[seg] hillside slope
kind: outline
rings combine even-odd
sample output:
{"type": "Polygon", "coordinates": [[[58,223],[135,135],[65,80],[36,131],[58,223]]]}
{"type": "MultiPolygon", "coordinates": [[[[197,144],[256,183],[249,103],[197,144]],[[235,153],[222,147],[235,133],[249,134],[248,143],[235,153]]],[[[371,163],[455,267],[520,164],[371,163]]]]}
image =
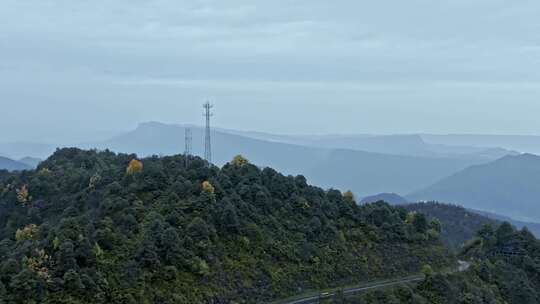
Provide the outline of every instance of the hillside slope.
{"type": "Polygon", "coordinates": [[[540,263],[540,242],[527,230],[516,231],[506,222],[496,228],[486,225],[478,234],[474,241],[468,243],[459,258],[469,261],[466,265],[471,265],[466,271],[445,273],[433,273],[428,270],[425,280],[416,286],[403,286],[370,292],[353,299],[346,299],[343,303],[381,304],[396,303],[433,304],[461,304],[465,303],[484,304],[533,304],[540,303],[540,279],[539,275],[540,263]]]}
{"type": "Polygon", "coordinates": [[[37,170],[20,173],[0,172],[0,298],[12,303],[197,303],[258,303],[312,289],[398,276],[417,272],[427,263],[436,268],[449,265],[453,260],[439,240],[435,227],[419,214],[412,217],[403,209],[383,204],[357,205],[351,195],[332,190],[327,191],[308,185],[302,176],[284,176],[269,168],[262,170],[240,158],[222,168],[210,167],[198,158],[191,158],[187,169],[184,156],[156,157],[135,160],[135,155],[67,149],[62,149],[40,164],[37,170]]]}
{"type": "Polygon", "coordinates": [[[410,201],[431,200],[448,202],[462,205],[467,208],[480,210],[505,215],[518,220],[540,222],[540,210],[537,205],[540,200],[540,157],[532,154],[524,154],[516,156],[508,156],[487,164],[474,166],[461,171],[430,186],[425,189],[407,196],[410,201]]]}

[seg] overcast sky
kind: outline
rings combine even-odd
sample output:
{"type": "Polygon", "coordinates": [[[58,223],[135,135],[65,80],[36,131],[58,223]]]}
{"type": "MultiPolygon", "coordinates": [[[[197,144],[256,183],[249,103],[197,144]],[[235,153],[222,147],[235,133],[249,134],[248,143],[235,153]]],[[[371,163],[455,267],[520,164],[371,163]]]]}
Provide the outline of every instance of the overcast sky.
{"type": "Polygon", "coordinates": [[[540,134],[540,2],[536,0],[420,0],[334,1],[322,0],[270,1],[248,0],[185,1],[179,0],[62,0],[2,0],[0,11],[0,140],[60,141],[101,136],[133,128],[140,122],[153,120],[174,123],[202,123],[202,103],[209,98],[215,105],[214,123],[222,127],[282,133],[477,133],[540,134]]]}

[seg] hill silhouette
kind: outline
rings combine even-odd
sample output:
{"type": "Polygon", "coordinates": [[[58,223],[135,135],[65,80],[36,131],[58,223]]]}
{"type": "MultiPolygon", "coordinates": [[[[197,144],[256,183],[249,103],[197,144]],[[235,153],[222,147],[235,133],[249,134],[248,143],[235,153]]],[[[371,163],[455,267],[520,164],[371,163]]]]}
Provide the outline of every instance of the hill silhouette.
{"type": "Polygon", "coordinates": [[[540,180],[540,157],[532,154],[523,154],[516,156],[507,156],[493,162],[470,167],[440,181],[420,191],[411,194],[406,197],[411,201],[430,200],[442,201],[462,205],[467,208],[490,212],[507,216],[517,220],[540,222],[540,211],[537,206],[540,199],[540,188],[537,184],[540,180]]]}
{"type": "Polygon", "coordinates": [[[390,204],[395,205],[403,205],[409,203],[406,199],[399,195],[395,193],[383,193],[379,194],[362,198],[361,203],[372,203],[380,201],[383,201],[390,204]]]}
{"type": "Polygon", "coordinates": [[[0,157],[0,170],[6,170],[10,171],[17,170],[24,170],[29,169],[32,167],[22,162],[13,160],[5,157],[0,157]]]}

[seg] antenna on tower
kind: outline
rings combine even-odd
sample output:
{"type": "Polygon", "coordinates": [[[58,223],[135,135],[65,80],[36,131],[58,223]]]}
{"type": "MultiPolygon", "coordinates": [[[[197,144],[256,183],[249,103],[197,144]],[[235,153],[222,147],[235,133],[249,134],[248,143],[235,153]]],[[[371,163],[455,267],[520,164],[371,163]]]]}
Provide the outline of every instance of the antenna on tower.
{"type": "Polygon", "coordinates": [[[211,138],[211,134],[210,119],[213,115],[214,114],[210,111],[213,107],[213,105],[211,105],[208,101],[202,106],[205,110],[206,125],[205,136],[205,159],[208,163],[210,165],[212,161],[212,155],[211,138]]]}
{"type": "Polygon", "coordinates": [[[185,151],[184,155],[185,159],[185,167],[188,168],[190,157],[192,154],[192,132],[190,128],[185,128],[185,151]]]}

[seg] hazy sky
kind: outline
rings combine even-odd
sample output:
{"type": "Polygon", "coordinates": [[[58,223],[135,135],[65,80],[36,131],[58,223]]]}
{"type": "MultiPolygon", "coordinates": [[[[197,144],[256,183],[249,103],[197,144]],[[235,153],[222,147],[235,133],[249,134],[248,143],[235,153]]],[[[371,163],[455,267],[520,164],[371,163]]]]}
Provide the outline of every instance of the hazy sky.
{"type": "Polygon", "coordinates": [[[2,0],[0,13],[0,141],[24,140],[43,141],[75,140],[133,128],[139,122],[153,120],[178,123],[202,123],[202,102],[208,98],[215,104],[215,124],[224,127],[286,133],[409,133],[414,132],[540,134],[540,2],[536,0],[422,0],[332,1],[322,0],[270,1],[248,0],[185,1],[177,0],[62,0],[2,0]]]}

